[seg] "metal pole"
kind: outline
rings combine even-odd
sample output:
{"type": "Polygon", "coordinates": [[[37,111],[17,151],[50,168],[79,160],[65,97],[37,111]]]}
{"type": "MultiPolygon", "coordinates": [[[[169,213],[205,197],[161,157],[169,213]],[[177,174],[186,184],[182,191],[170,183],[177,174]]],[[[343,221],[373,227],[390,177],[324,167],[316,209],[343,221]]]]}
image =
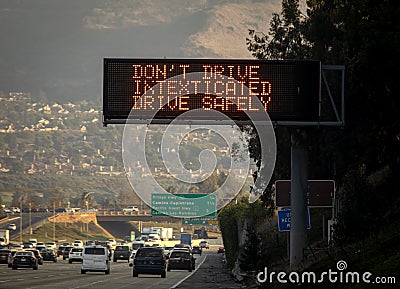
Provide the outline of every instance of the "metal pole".
{"type": "Polygon", "coordinates": [[[291,269],[296,269],[304,258],[304,251],[307,247],[307,203],[308,181],[308,170],[307,166],[308,160],[307,146],[306,142],[307,138],[305,130],[293,129],[291,135],[291,220],[290,243],[290,265],[291,269]]]}
{"type": "Polygon", "coordinates": [[[55,234],[55,202],[53,202],[53,241],[55,242],[56,239],[55,234]]]}
{"type": "MultiPolygon", "coordinates": [[[[86,211],[88,214],[89,208],[89,204],[87,200],[85,201],[86,205],[86,211]]],[[[89,231],[88,224],[87,222],[86,224],[86,231],[88,232],[89,231]]]]}
{"type": "Polygon", "coordinates": [[[29,224],[30,234],[31,236],[33,232],[32,231],[31,215],[32,205],[31,207],[31,202],[29,202],[29,224]]]}
{"type": "Polygon", "coordinates": [[[22,201],[20,198],[20,242],[22,246],[23,235],[22,224],[23,223],[22,220],[22,201]]]}

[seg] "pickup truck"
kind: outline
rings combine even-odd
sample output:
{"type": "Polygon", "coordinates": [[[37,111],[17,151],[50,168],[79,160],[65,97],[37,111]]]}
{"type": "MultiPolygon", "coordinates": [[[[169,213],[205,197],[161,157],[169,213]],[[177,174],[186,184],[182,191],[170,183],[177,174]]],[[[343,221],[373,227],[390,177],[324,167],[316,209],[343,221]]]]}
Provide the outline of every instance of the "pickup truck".
{"type": "Polygon", "coordinates": [[[129,259],[131,252],[130,246],[126,245],[117,245],[115,248],[113,258],[113,262],[117,262],[119,260],[127,260],[129,263],[129,259]]]}

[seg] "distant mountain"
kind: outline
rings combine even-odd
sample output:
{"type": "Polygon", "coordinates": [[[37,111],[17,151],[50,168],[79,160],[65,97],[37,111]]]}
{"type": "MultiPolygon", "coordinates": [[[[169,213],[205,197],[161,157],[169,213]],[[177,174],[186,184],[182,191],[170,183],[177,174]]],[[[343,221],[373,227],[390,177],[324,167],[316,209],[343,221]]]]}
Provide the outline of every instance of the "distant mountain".
{"type": "Polygon", "coordinates": [[[180,58],[187,57],[210,58],[252,58],[246,49],[245,40],[249,28],[267,32],[271,13],[280,11],[280,0],[263,1],[249,0],[240,1],[206,0],[201,1],[181,0],[151,0],[147,1],[133,0],[86,0],[1,0],[0,5],[0,97],[6,95],[11,91],[30,92],[33,98],[39,97],[43,100],[55,100],[63,103],[73,100],[87,99],[101,105],[102,89],[102,58],[107,57],[123,57],[180,58]]]}

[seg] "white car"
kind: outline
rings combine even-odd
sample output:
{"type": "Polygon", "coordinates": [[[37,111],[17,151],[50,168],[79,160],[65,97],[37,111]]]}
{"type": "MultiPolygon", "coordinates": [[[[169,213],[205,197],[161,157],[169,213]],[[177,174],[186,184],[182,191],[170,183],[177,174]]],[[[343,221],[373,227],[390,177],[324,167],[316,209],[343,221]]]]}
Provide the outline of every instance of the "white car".
{"type": "Polygon", "coordinates": [[[9,224],[8,227],[9,230],[16,230],[17,226],[16,228],[16,224],[9,224]]]}
{"type": "Polygon", "coordinates": [[[56,249],[56,243],[54,242],[46,242],[45,245],[47,248],[56,249]]]}
{"type": "Polygon", "coordinates": [[[69,253],[69,264],[70,264],[75,261],[80,262],[82,262],[83,258],[82,256],[83,248],[72,248],[69,253]]]}
{"type": "Polygon", "coordinates": [[[82,247],[83,249],[84,245],[84,244],[82,240],[74,240],[74,242],[72,244],[73,247],[82,247]]]}
{"type": "Polygon", "coordinates": [[[123,212],[138,212],[139,210],[137,206],[129,206],[125,208],[123,208],[123,212]]]}

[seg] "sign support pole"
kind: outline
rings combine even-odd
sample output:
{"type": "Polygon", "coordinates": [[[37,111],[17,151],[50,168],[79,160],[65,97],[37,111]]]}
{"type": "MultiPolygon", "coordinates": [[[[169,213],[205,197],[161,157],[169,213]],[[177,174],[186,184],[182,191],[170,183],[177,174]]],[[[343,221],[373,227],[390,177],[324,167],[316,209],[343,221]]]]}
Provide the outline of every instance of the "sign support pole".
{"type": "Polygon", "coordinates": [[[306,222],[307,218],[307,202],[308,180],[308,167],[307,169],[308,159],[307,146],[306,142],[307,138],[305,130],[293,129],[291,133],[291,220],[290,243],[290,269],[296,269],[304,258],[304,251],[307,247],[307,232],[306,230],[307,226],[306,222]]]}

